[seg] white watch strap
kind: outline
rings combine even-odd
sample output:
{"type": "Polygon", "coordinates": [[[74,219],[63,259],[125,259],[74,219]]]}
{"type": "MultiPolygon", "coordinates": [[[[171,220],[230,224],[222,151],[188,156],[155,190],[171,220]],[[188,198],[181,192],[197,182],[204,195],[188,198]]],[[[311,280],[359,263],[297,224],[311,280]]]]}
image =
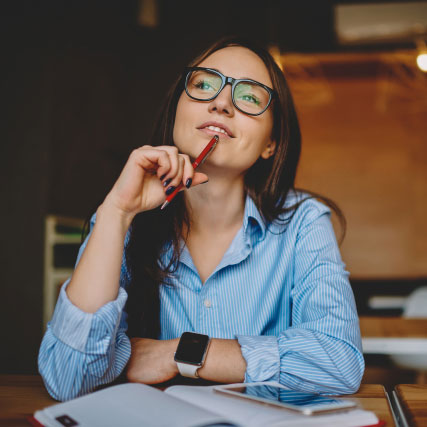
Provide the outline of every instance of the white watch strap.
{"type": "Polygon", "coordinates": [[[201,366],[177,362],[177,364],[179,371],[182,376],[193,378],[199,378],[197,372],[200,367],[201,366]]]}

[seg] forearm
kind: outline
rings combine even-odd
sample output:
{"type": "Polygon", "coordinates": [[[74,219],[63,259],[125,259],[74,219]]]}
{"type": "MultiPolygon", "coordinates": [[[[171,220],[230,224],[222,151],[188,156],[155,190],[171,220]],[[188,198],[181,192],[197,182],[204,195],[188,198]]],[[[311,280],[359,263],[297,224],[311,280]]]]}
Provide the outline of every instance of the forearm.
{"type": "Polygon", "coordinates": [[[39,355],[38,362],[39,371],[44,381],[45,385],[51,396],[58,400],[62,401],[72,399],[92,391],[97,386],[111,382],[121,373],[130,355],[130,347],[125,335],[121,333],[116,343],[114,351],[112,348],[105,354],[85,354],[73,349],[60,341],[48,331],[42,343],[39,355]],[[113,350],[114,357],[110,356],[113,350]]]}
{"type": "Polygon", "coordinates": [[[130,342],[125,333],[126,323],[122,311],[126,298],[125,292],[120,292],[117,300],[105,305],[95,314],[84,313],[69,302],[64,287],[60,293],[54,315],[49,323],[41,345],[38,359],[40,372],[51,395],[58,400],[67,400],[89,392],[99,385],[110,382],[119,375],[130,356],[130,342]]]}
{"type": "Polygon", "coordinates": [[[198,374],[201,378],[212,381],[227,383],[235,383],[244,381],[246,368],[246,362],[242,355],[240,346],[237,340],[223,339],[212,339],[208,353],[203,367],[198,370],[198,374]]]}
{"type": "MultiPolygon", "coordinates": [[[[308,392],[323,393],[347,394],[356,392],[360,384],[364,369],[364,362],[362,352],[354,345],[345,340],[312,330],[297,329],[288,334],[287,331],[280,335],[278,342],[280,355],[280,382],[288,387],[308,392]]],[[[259,380],[255,376],[254,380],[259,380]]]]}
{"type": "Polygon", "coordinates": [[[70,283],[67,288],[67,295],[72,303],[85,312],[94,313],[102,306],[116,298],[118,293],[121,267],[125,237],[132,218],[123,215],[117,210],[109,206],[108,198],[98,209],[96,222],[86,247],[74,272],[70,283]]]}
{"type": "MultiPolygon", "coordinates": [[[[179,342],[179,338],[168,340],[156,340],[144,338],[134,338],[131,342],[132,347],[131,356],[127,369],[127,377],[129,381],[150,384],[161,383],[169,380],[179,374],[178,366],[174,359],[174,356],[179,342]]],[[[236,340],[218,339],[212,339],[207,355],[204,366],[198,370],[199,377],[211,381],[228,383],[243,382],[245,378],[246,363],[241,353],[239,344],[236,340]]]]}
{"type": "Polygon", "coordinates": [[[290,328],[281,333],[278,337],[272,336],[239,336],[238,338],[242,353],[246,362],[245,382],[278,381],[282,384],[293,389],[307,392],[324,393],[353,393],[358,389],[363,372],[363,356],[356,346],[343,337],[336,337],[314,330],[321,327],[323,323],[319,320],[310,325],[290,328]]]}

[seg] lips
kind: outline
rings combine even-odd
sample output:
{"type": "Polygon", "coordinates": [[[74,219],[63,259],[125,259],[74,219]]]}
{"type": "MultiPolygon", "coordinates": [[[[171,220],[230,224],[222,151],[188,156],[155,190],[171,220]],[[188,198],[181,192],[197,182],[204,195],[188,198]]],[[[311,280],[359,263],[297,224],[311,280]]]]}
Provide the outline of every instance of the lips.
{"type": "Polygon", "coordinates": [[[208,133],[215,133],[219,135],[219,136],[224,135],[231,138],[234,138],[234,136],[228,127],[221,123],[217,122],[207,122],[196,128],[204,131],[208,131],[208,133]]]}

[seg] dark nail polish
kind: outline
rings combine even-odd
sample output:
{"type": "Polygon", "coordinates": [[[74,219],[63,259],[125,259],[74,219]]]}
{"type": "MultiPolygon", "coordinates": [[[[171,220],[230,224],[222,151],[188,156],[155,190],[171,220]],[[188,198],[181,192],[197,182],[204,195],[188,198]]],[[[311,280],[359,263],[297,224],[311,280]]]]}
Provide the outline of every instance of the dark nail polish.
{"type": "Polygon", "coordinates": [[[192,179],[190,178],[188,178],[186,182],[186,184],[185,184],[187,189],[190,188],[190,187],[192,183],[192,179]]]}
{"type": "Polygon", "coordinates": [[[172,181],[171,177],[170,179],[166,180],[163,184],[164,187],[167,187],[170,183],[172,181]]]}
{"type": "Polygon", "coordinates": [[[165,179],[166,174],[163,174],[160,178],[161,181],[163,181],[164,177],[165,179]]]}
{"type": "Polygon", "coordinates": [[[166,195],[170,195],[175,189],[175,188],[176,187],[172,186],[168,188],[165,193],[166,195]]]}

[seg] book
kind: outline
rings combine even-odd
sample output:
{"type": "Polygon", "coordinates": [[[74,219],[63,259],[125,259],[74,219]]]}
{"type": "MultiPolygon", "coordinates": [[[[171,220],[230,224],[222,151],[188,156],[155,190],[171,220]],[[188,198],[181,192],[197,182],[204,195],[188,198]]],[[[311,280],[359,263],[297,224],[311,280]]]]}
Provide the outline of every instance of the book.
{"type": "MultiPolygon", "coordinates": [[[[55,427],[116,427],[120,426],[133,427],[141,426],[154,427],[166,426],[183,427],[232,426],[238,427],[325,426],[338,425],[342,427],[353,427],[381,425],[375,414],[358,408],[343,412],[309,416],[270,405],[221,394],[214,391],[212,386],[171,386],[163,392],[151,386],[135,383],[128,383],[110,387],[63,403],[56,404],[35,412],[32,422],[34,426],[55,427]]],[[[262,384],[278,384],[271,382],[262,384]]]]}

